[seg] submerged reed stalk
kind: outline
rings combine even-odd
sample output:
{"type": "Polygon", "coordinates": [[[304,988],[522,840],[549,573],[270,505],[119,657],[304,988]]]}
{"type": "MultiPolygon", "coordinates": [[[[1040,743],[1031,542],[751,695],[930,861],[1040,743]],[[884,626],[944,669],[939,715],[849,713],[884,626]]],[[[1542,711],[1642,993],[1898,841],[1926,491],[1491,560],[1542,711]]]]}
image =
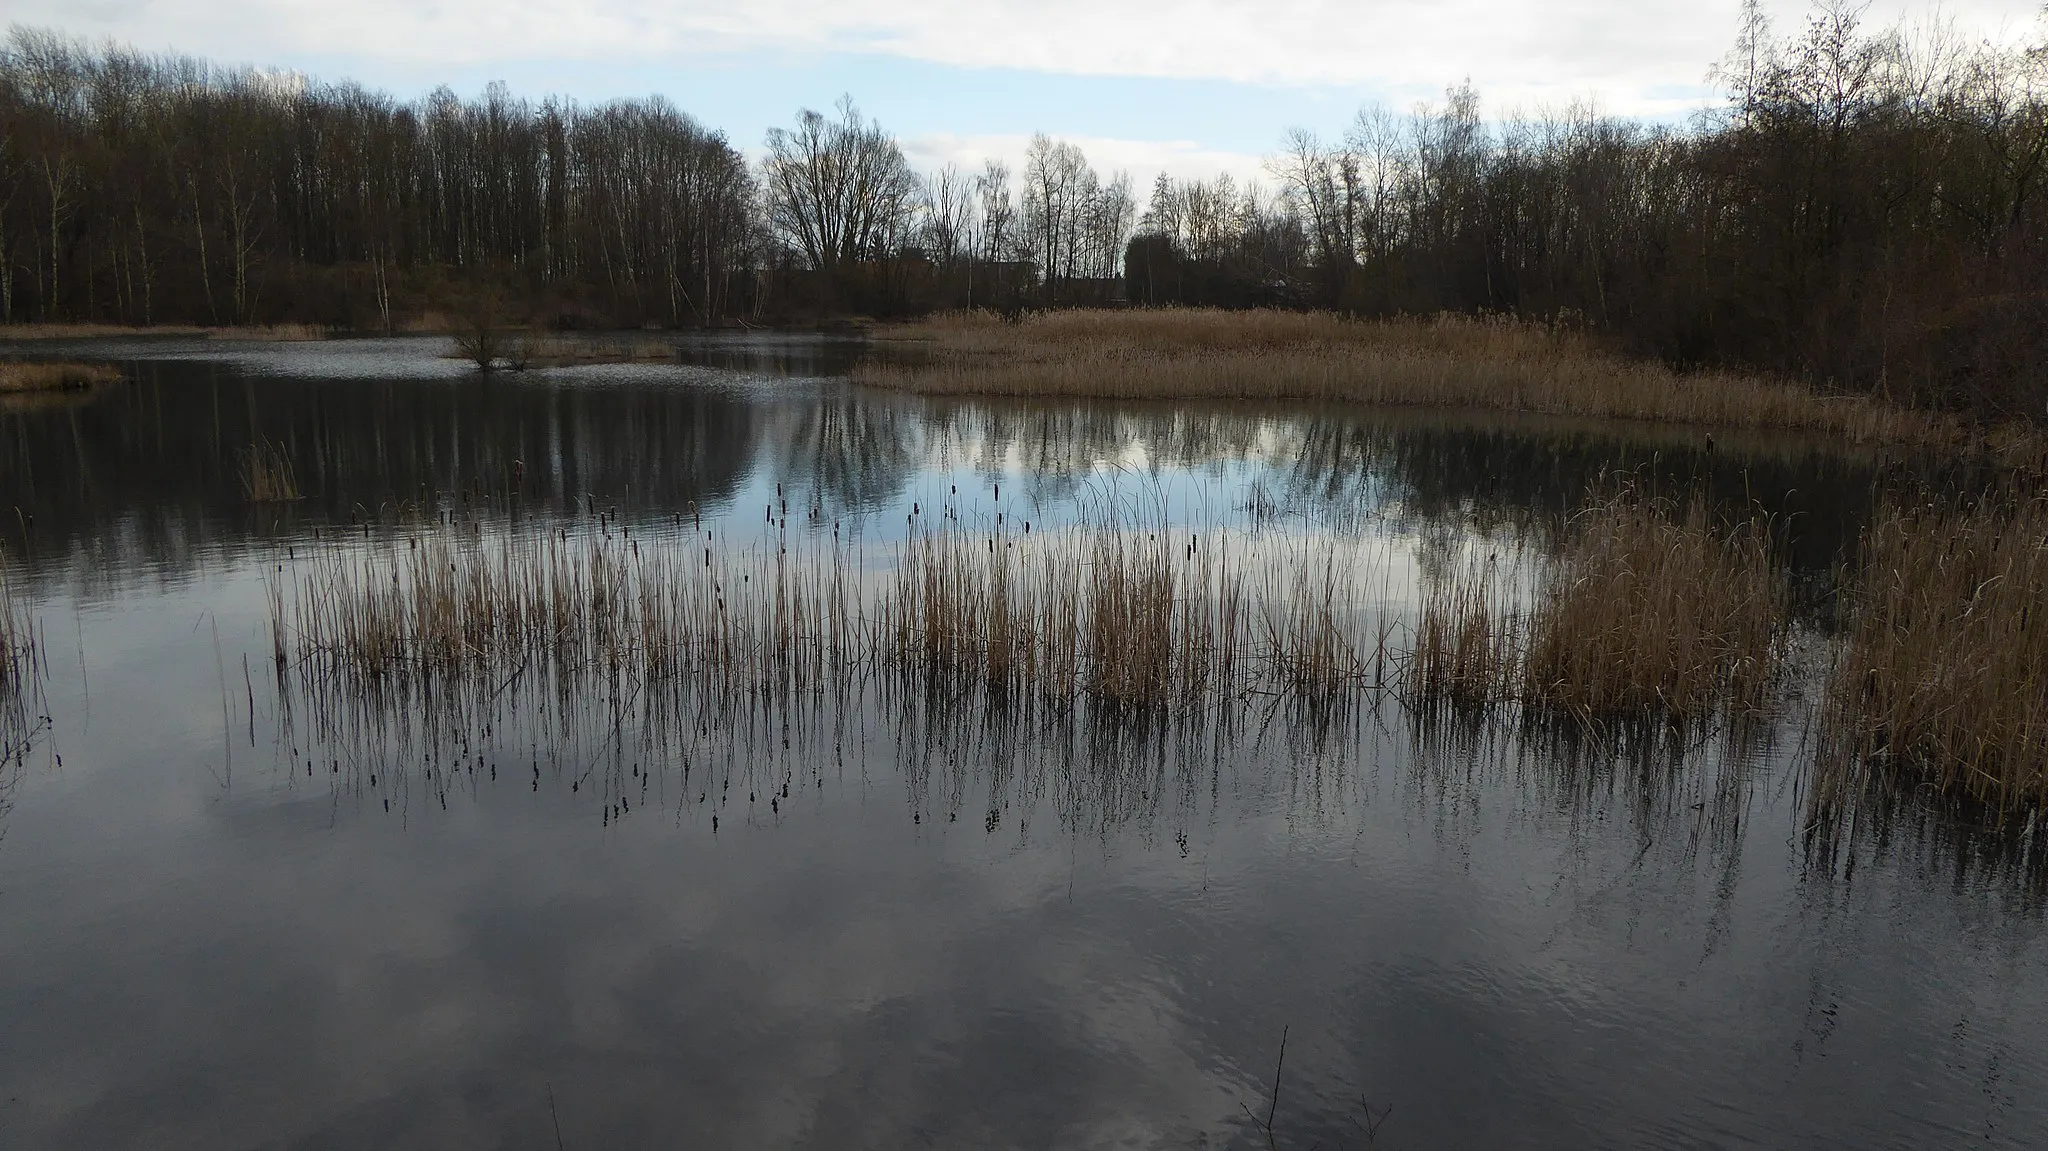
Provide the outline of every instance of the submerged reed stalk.
{"type": "Polygon", "coordinates": [[[1997,817],[2048,806],[2048,502],[2038,497],[2021,501],[1990,499],[1966,510],[1928,505],[1884,508],[1864,539],[1853,629],[1827,688],[1820,728],[1820,797],[1839,800],[1870,787],[1929,785],[1942,794],[1981,804],[1997,817]]]}
{"type": "Polygon", "coordinates": [[[1196,309],[1146,309],[1115,311],[1072,310],[1033,315],[1014,325],[984,313],[951,314],[883,331],[882,355],[868,359],[853,372],[858,382],[930,393],[1170,399],[1322,399],[1373,404],[1461,407],[1661,421],[1729,427],[1803,429],[1864,441],[1946,442],[1959,434],[1953,422],[1861,397],[1822,396],[1800,386],[1732,373],[1679,373],[1653,361],[1629,359],[1603,350],[1585,336],[1503,318],[1476,319],[1451,316],[1364,321],[1323,313],[1196,309]]]}

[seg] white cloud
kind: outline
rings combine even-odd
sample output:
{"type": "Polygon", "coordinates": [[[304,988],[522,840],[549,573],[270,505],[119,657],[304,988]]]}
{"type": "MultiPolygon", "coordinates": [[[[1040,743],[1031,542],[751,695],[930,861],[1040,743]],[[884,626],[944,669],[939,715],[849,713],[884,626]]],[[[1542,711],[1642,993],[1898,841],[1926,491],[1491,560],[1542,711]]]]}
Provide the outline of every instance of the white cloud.
{"type": "MultiPolygon", "coordinates": [[[[1241,185],[1250,180],[1264,180],[1261,155],[1211,149],[1186,141],[1136,140],[1086,136],[1061,136],[1080,147],[1097,173],[1106,179],[1119,170],[1129,173],[1141,204],[1148,193],[1151,180],[1162,171],[1178,179],[1212,179],[1220,173],[1228,173],[1241,185]]],[[[929,134],[903,139],[902,143],[907,159],[919,170],[930,171],[952,162],[967,172],[977,171],[988,158],[1008,163],[1015,179],[1021,180],[1028,135],[966,135],[929,134]]]]}
{"type": "MultiPolygon", "coordinates": [[[[328,0],[16,0],[10,19],[240,60],[311,54],[450,66],[553,59],[674,59],[707,52],[771,50],[872,52],[960,66],[1017,68],[1062,73],[1207,78],[1250,82],[1355,84],[1409,96],[1438,91],[1446,80],[1470,76],[1497,106],[1560,101],[1589,94],[1616,112],[1669,112],[1697,99],[1692,93],[1733,36],[1737,0],[1549,0],[1026,0],[744,0],[685,0],[653,5],[640,0],[366,0],[339,6],[328,0]]],[[[1951,0],[1942,9],[1972,35],[2034,35],[2037,0],[1951,0]]],[[[1870,10],[1871,23],[1884,23],[1928,4],[1883,0],[1870,10]]],[[[1769,0],[1782,28],[1795,28],[1807,6],[1800,0],[1769,0]]]]}

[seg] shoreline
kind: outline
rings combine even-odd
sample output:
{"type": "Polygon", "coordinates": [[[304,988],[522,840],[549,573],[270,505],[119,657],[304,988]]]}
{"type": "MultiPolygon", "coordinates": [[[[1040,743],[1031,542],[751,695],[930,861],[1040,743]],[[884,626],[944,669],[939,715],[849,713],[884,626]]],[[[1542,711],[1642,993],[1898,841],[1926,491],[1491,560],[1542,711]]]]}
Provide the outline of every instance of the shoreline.
{"type": "Polygon", "coordinates": [[[949,314],[878,328],[870,345],[877,351],[849,374],[856,384],[936,396],[1146,400],[1324,401],[1371,407],[1478,411],[1734,430],[1822,434],[1858,445],[1983,448],[2001,457],[2041,455],[2037,432],[2019,427],[1976,428],[1951,415],[1901,407],[1860,395],[1826,395],[1793,383],[1722,371],[1687,373],[1606,351],[1582,335],[1511,321],[1453,317],[1359,320],[1321,313],[1164,309],[1120,312],[1072,311],[1041,313],[1014,324],[986,314],[949,314]]]}

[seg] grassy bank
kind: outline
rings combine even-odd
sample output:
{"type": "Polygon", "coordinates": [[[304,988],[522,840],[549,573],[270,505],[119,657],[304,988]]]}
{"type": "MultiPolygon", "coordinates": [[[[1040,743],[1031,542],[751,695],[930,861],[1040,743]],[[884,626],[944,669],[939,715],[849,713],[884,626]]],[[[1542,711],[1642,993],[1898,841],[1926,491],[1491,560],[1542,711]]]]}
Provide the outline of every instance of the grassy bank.
{"type": "Polygon", "coordinates": [[[1956,422],[1857,396],[1826,396],[1796,385],[1732,373],[1686,373],[1604,351],[1584,336],[1502,319],[1416,318],[1364,321],[1323,313],[1164,309],[1044,312],[1013,324],[987,313],[954,313],[878,332],[881,353],[856,368],[855,380],[870,385],[941,394],[1169,399],[1333,400],[1380,405],[1423,405],[1684,423],[1711,427],[1796,429],[1865,442],[1941,443],[1962,435],[1956,422]]]}
{"type": "Polygon", "coordinates": [[[60,362],[56,363],[25,363],[0,361],[0,393],[25,393],[78,390],[118,381],[121,377],[120,372],[110,365],[60,362]]]}

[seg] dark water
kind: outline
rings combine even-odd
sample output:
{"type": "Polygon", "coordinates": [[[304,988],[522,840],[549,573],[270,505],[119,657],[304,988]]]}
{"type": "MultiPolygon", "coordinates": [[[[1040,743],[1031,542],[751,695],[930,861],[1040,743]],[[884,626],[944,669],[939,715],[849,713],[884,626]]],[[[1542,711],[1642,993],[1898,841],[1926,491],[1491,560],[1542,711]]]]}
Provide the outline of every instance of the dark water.
{"type": "Polygon", "coordinates": [[[40,621],[48,666],[34,710],[51,718],[0,798],[0,1145],[30,1147],[507,1146],[738,1146],[1261,1146],[1283,1030],[1287,1045],[1272,1141],[1288,1147],[2032,1147],[2048,1141],[2048,958],[2036,888],[1927,820],[1899,812],[1852,851],[1817,859],[1802,836],[1800,699],[1771,730],[1709,734],[1687,747],[1419,726],[1392,699],[1336,722],[1270,708],[1230,740],[1156,739],[871,695],[843,707],[741,708],[679,740],[609,743],[579,719],[591,698],[480,735],[416,709],[398,722],[357,710],[327,729],[271,680],[264,574],[283,560],[449,515],[492,533],[610,513],[652,541],[691,511],[756,536],[779,497],[887,552],[911,503],[1025,507],[1044,521],[1124,498],[1154,501],[1179,521],[1341,535],[1378,556],[1373,593],[1398,610],[1454,556],[1530,542],[1614,476],[1771,510],[1802,576],[1818,586],[1857,535],[1877,464],[1784,439],[1706,445],[1681,432],[1331,410],[983,405],[859,393],[827,378],[844,349],[766,338],[697,348],[690,365],[607,367],[479,381],[420,341],[122,347],[137,381],[71,404],[0,414],[9,581],[40,621]],[[237,461],[257,442],[289,455],[305,499],[252,506],[237,461]]]}

